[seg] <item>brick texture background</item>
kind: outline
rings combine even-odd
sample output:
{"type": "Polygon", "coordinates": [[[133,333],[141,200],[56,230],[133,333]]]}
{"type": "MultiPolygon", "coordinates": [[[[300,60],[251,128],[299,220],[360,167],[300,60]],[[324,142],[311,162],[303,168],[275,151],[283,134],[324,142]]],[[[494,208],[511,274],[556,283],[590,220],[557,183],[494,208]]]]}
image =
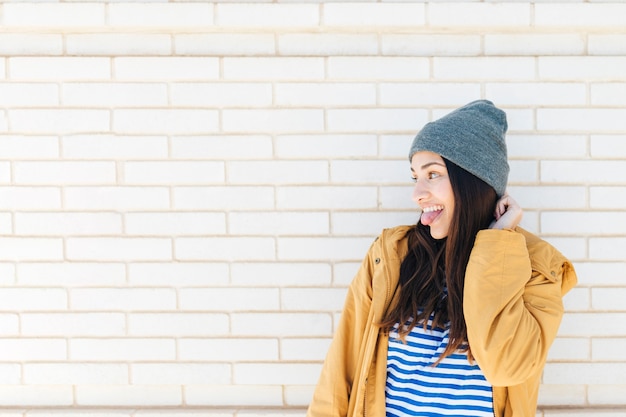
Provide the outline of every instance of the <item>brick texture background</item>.
{"type": "Polygon", "coordinates": [[[170,417],[302,417],[312,393],[349,284],[372,239],[385,227],[417,221],[406,154],[411,139],[423,124],[477,98],[489,98],[509,113],[510,191],[526,209],[523,225],[552,242],[575,262],[581,282],[565,299],[567,311],[544,374],[538,417],[573,415],[614,417],[626,415],[626,96],[626,3],[619,1],[513,1],[285,2],[0,2],[0,417],[33,416],[170,417]]]}

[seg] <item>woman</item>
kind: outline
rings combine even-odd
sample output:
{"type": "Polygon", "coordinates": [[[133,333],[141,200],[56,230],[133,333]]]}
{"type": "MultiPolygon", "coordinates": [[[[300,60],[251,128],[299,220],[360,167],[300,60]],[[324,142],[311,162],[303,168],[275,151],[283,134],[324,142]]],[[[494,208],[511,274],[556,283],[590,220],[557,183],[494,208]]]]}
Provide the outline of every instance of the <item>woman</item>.
{"type": "Polygon", "coordinates": [[[521,208],[505,191],[509,171],[505,141],[507,126],[505,113],[486,100],[478,100],[426,125],[413,140],[409,155],[414,183],[413,198],[423,212],[417,225],[384,230],[372,245],[349,289],[341,319],[308,411],[307,417],[348,416],[535,416],[539,383],[549,348],[555,338],[563,312],[562,296],[576,284],[576,276],[571,263],[552,246],[518,227],[522,214],[521,208]]]}

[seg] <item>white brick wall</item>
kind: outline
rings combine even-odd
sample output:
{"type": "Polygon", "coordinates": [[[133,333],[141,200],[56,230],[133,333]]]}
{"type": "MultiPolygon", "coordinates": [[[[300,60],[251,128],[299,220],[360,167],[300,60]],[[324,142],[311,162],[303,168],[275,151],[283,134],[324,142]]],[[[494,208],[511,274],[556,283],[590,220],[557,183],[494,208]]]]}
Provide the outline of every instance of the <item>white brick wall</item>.
{"type": "Polygon", "coordinates": [[[538,417],[573,415],[614,417],[624,415],[626,324],[626,214],[626,60],[625,5],[622,1],[436,1],[344,2],[307,0],[281,3],[128,1],[0,2],[0,195],[0,417],[96,416],[107,417],[302,417],[338,319],[346,289],[370,243],[382,228],[416,221],[405,151],[420,126],[475,98],[489,98],[509,112],[510,191],[527,210],[523,225],[554,243],[575,262],[581,282],[565,300],[566,314],[543,377],[538,417]]]}

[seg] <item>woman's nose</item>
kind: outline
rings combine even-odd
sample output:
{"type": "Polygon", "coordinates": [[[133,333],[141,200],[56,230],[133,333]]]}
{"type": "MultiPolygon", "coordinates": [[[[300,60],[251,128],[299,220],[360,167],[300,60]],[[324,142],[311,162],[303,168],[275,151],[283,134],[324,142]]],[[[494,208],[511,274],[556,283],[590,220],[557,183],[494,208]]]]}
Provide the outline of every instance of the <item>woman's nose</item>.
{"type": "Polygon", "coordinates": [[[419,205],[421,200],[426,196],[428,192],[427,190],[422,183],[418,180],[413,187],[412,198],[415,203],[419,205]]]}

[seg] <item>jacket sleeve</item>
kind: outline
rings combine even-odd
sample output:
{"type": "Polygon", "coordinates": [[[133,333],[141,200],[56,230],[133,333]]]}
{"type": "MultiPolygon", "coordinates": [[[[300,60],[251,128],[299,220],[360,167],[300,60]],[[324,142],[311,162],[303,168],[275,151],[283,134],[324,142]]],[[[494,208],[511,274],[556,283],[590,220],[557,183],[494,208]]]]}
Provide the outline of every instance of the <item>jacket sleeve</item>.
{"type": "Polygon", "coordinates": [[[373,268],[372,261],[378,246],[375,241],[364,260],[357,274],[349,286],[344,306],[339,323],[325,360],[320,377],[307,413],[307,417],[334,417],[347,416],[351,392],[358,371],[357,366],[366,335],[366,325],[372,302],[372,274],[373,268]]]}
{"type": "Polygon", "coordinates": [[[532,268],[525,235],[509,230],[481,230],[477,236],[466,271],[464,294],[464,312],[471,352],[490,383],[495,386],[511,386],[519,384],[538,374],[544,367],[549,348],[555,338],[563,313],[561,281],[569,263],[554,249],[543,241],[544,247],[553,250],[543,250],[538,254],[542,268],[532,268]]]}

